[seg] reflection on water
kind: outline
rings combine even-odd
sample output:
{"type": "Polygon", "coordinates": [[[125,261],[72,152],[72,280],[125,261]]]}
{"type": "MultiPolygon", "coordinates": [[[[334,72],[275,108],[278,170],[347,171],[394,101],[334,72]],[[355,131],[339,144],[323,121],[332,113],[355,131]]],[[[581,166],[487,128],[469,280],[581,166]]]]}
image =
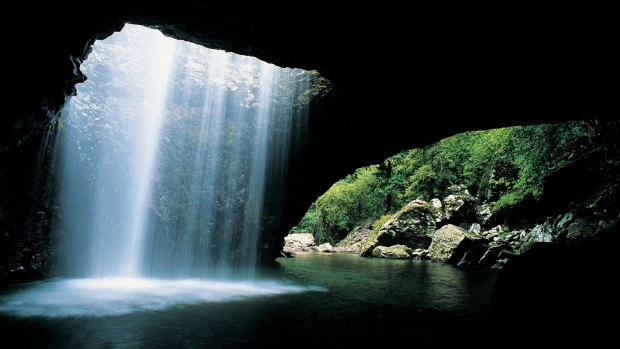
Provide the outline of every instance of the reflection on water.
{"type": "Polygon", "coordinates": [[[36,316],[44,317],[93,316],[121,315],[139,311],[166,309],[173,306],[237,300],[254,297],[271,296],[308,291],[327,291],[322,287],[303,287],[266,281],[260,282],[233,282],[190,279],[180,280],[166,280],[135,278],[98,278],[96,279],[59,279],[28,284],[17,288],[0,299],[0,312],[22,317],[36,316]]]}
{"type": "Polygon", "coordinates": [[[366,304],[412,306],[452,312],[484,312],[488,304],[494,276],[494,272],[478,269],[466,269],[425,261],[392,260],[368,258],[361,258],[349,255],[307,255],[292,259],[279,259],[283,277],[297,283],[308,285],[320,285],[331,290],[330,300],[346,303],[362,302],[366,304]]]}
{"type": "Polygon", "coordinates": [[[279,259],[277,268],[269,273],[268,281],[256,284],[189,280],[183,281],[139,280],[119,288],[113,280],[84,281],[56,280],[39,283],[38,289],[20,287],[3,290],[0,299],[4,312],[0,312],[0,335],[15,347],[77,348],[82,347],[191,348],[214,347],[352,347],[400,345],[404,335],[407,342],[418,347],[432,347],[463,344],[468,338],[473,342],[477,341],[480,329],[491,331],[486,315],[494,273],[477,269],[464,269],[430,262],[370,259],[346,255],[309,255],[291,259],[279,259]],[[26,317],[5,313],[10,310],[14,312],[21,307],[38,316],[26,317]],[[324,292],[304,292],[309,290],[328,290],[324,292]],[[61,306],[49,306],[57,301],[61,306]]]}

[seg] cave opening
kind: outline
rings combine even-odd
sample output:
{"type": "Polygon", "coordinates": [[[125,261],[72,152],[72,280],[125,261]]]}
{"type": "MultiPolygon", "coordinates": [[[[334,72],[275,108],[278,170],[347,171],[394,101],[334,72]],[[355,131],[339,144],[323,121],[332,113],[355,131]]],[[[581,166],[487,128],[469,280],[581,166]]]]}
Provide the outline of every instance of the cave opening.
{"type": "MultiPolygon", "coordinates": [[[[297,192],[303,205],[312,201],[303,195],[323,192],[329,185],[358,166],[374,163],[398,150],[431,144],[440,138],[460,131],[593,117],[614,118],[615,79],[609,78],[617,65],[613,51],[615,38],[608,26],[615,22],[597,16],[597,12],[577,6],[558,16],[555,6],[540,17],[540,6],[522,11],[511,9],[498,16],[475,10],[482,17],[442,8],[434,17],[418,11],[427,21],[411,20],[406,9],[396,21],[371,7],[372,18],[366,18],[348,7],[344,13],[313,25],[329,8],[294,12],[282,6],[268,18],[254,7],[231,11],[193,1],[158,6],[151,2],[136,7],[107,3],[111,11],[95,11],[84,17],[84,9],[71,2],[46,5],[66,10],[56,17],[40,10],[30,21],[35,34],[18,33],[10,38],[8,52],[16,52],[13,66],[30,66],[36,69],[11,69],[8,80],[14,84],[3,123],[0,159],[3,200],[0,204],[2,261],[0,272],[9,279],[25,280],[18,275],[41,277],[47,252],[54,253],[39,236],[22,230],[32,194],[22,195],[28,185],[28,170],[14,169],[14,162],[30,164],[31,154],[22,144],[36,143],[38,124],[46,124],[29,112],[40,107],[38,100],[49,97],[54,107],[74,84],[67,52],[80,56],[85,43],[130,17],[199,42],[214,42],[239,52],[254,52],[275,62],[299,62],[329,71],[341,85],[336,107],[313,133],[314,144],[308,174],[297,181],[307,189],[297,192]],[[414,58],[404,53],[418,34],[429,39],[415,41],[421,53],[414,58]],[[395,88],[378,90],[366,87],[367,80],[395,88]],[[285,36],[281,25],[283,17],[292,19],[285,36]],[[448,29],[427,37],[428,29],[443,27],[448,29]],[[362,47],[372,53],[352,60],[362,47]],[[370,69],[379,57],[384,69],[370,69]],[[47,62],[38,62],[41,53],[50,54],[47,62]],[[413,63],[424,69],[400,69],[413,63]],[[578,20],[569,19],[570,12],[579,12],[578,20]],[[39,42],[42,31],[51,39],[39,42]],[[376,42],[388,50],[374,50],[376,42]],[[456,36],[448,28],[464,32],[456,36]],[[362,23],[376,23],[367,29],[362,23]],[[581,25],[596,21],[594,26],[581,25]]],[[[527,333],[545,333],[549,345],[578,338],[586,344],[610,342],[616,324],[605,319],[617,312],[617,286],[609,282],[618,272],[616,255],[617,237],[574,246],[566,252],[554,242],[531,252],[503,274],[504,311],[494,318],[479,318],[451,303],[420,293],[421,304],[402,303],[396,295],[413,295],[411,278],[397,279],[395,275],[414,276],[419,279],[439,271],[450,277],[434,279],[438,296],[470,301],[462,296],[469,276],[463,278],[464,269],[440,267],[435,263],[394,262],[401,266],[383,274],[372,272],[373,267],[389,265],[385,260],[359,259],[345,272],[335,275],[329,291],[312,297],[285,295],[255,303],[239,301],[234,292],[226,305],[209,305],[151,313],[145,311],[126,317],[89,318],[59,313],[55,320],[43,319],[53,305],[37,304],[38,293],[21,299],[21,304],[34,304],[33,318],[23,320],[14,315],[0,314],[2,334],[26,346],[74,347],[103,345],[186,346],[282,346],[302,342],[317,345],[400,345],[404,337],[422,347],[504,342],[507,337],[527,345],[536,339],[527,333]],[[376,279],[358,277],[364,269],[376,279]],[[452,288],[455,294],[441,293],[452,288]],[[365,292],[374,288],[385,292],[365,292]],[[450,316],[452,310],[462,315],[450,316]]],[[[582,180],[565,179],[555,190],[564,196],[586,190],[593,183],[617,183],[618,161],[604,158],[598,162],[580,162],[568,169],[582,180]]],[[[611,186],[608,195],[591,208],[579,206],[588,200],[563,201],[576,209],[575,221],[566,220],[576,233],[598,232],[609,223],[617,222],[615,191],[611,186]]],[[[310,270],[322,274],[325,266],[344,267],[336,260],[320,256],[321,263],[303,259],[295,272],[294,259],[279,261],[285,279],[307,282],[310,270]]],[[[160,293],[181,291],[188,305],[201,297],[162,283],[160,293]]],[[[87,291],[106,297],[105,282],[87,291]]],[[[158,288],[126,279],[128,288],[158,288]]],[[[76,313],[87,306],[74,293],[76,313]]],[[[2,306],[7,306],[5,295],[13,291],[8,287],[2,289],[2,306]]],[[[286,207],[291,217],[304,210],[290,208],[291,199],[286,207]]],[[[602,230],[617,234],[617,224],[602,230]]],[[[617,137],[610,137],[607,145],[617,144],[617,137]]],[[[46,218],[49,212],[32,212],[46,218]]],[[[91,315],[105,312],[91,308],[91,315]]],[[[133,309],[131,303],[117,309],[133,309]]],[[[543,206],[529,206],[531,212],[543,206]]],[[[55,290],[61,299],[62,287],[55,290]]]]}

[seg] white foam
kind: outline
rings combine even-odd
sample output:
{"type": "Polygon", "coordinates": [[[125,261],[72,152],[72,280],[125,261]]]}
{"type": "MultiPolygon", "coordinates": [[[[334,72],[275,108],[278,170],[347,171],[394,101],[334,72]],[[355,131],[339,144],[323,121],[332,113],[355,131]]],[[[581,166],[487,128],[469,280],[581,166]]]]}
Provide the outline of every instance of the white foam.
{"type": "Polygon", "coordinates": [[[0,296],[0,313],[23,317],[37,317],[106,316],[121,315],[139,311],[160,310],[176,306],[213,302],[220,302],[238,300],[256,297],[281,295],[312,291],[326,292],[326,288],[285,284],[272,281],[218,281],[197,279],[171,280],[136,278],[98,278],[96,279],[57,279],[29,284],[11,293],[0,296]]]}

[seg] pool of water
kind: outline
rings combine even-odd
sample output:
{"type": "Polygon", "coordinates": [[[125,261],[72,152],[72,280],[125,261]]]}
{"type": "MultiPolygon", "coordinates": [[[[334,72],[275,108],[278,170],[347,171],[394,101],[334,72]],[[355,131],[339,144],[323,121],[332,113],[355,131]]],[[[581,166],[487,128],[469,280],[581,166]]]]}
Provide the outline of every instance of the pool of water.
{"type": "Polygon", "coordinates": [[[420,347],[437,347],[461,344],[474,340],[489,330],[492,324],[488,316],[489,304],[495,273],[480,269],[455,267],[432,262],[371,259],[348,255],[326,255],[312,254],[289,259],[278,259],[276,268],[270,271],[263,281],[255,282],[192,280],[128,280],[110,279],[88,280],[53,280],[11,287],[0,294],[0,328],[3,344],[12,343],[7,347],[96,348],[202,348],[225,347],[359,347],[396,345],[400,343],[420,347]]]}

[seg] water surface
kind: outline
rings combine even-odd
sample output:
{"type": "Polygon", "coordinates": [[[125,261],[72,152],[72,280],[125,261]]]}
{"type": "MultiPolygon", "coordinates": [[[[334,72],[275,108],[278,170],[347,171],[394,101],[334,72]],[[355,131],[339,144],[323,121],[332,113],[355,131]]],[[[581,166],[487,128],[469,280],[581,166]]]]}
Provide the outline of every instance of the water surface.
{"type": "Polygon", "coordinates": [[[56,280],[5,289],[0,297],[0,326],[3,338],[12,341],[14,347],[78,348],[82,347],[143,348],[284,347],[358,347],[395,345],[401,342],[419,347],[439,347],[472,341],[483,332],[489,331],[487,315],[490,294],[495,273],[479,269],[466,269],[425,261],[406,261],[371,259],[348,255],[321,255],[315,254],[289,259],[278,259],[276,267],[268,273],[267,281],[256,282],[186,281],[191,287],[183,289],[178,281],[146,281],[133,286],[140,291],[131,293],[131,286],[122,291],[103,292],[101,286],[90,304],[80,297],[64,295],[52,285],[61,282],[70,284],[71,280],[56,280]],[[20,294],[29,294],[31,314],[18,314],[16,300],[20,294]],[[48,307],[37,312],[36,303],[48,299],[71,300],[68,304],[48,307]],[[239,287],[222,288],[223,283],[239,287]],[[119,311],[113,312],[115,303],[119,311]],[[60,311],[66,306],[67,313],[60,311]]]}

